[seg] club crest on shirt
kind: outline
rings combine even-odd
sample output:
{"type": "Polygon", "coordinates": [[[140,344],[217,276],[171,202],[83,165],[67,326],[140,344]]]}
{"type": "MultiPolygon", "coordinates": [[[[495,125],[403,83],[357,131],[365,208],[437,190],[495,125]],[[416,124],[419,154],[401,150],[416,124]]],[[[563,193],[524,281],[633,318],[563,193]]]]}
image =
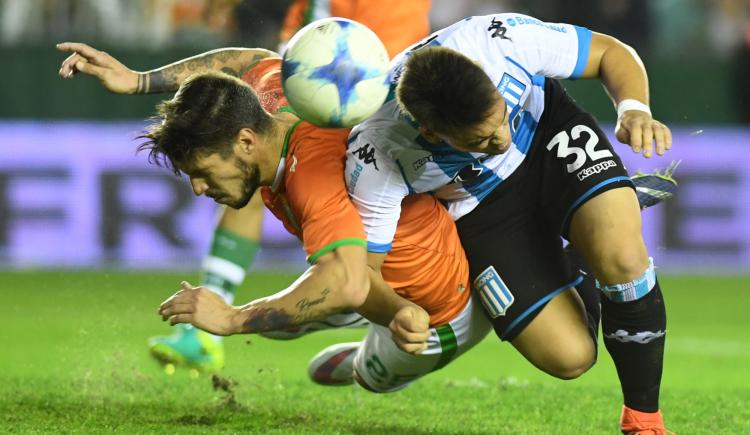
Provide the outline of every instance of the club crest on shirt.
{"type": "Polygon", "coordinates": [[[504,73],[497,87],[499,93],[503,96],[511,111],[520,103],[522,96],[526,89],[526,85],[508,73],[504,73]]]}

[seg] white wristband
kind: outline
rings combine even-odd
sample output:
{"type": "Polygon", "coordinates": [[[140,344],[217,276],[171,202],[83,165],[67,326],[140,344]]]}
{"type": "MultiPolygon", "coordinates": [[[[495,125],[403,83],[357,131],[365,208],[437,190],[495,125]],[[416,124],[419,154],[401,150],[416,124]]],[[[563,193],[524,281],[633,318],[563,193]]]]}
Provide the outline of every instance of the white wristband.
{"type": "Polygon", "coordinates": [[[630,110],[637,110],[645,112],[651,115],[651,112],[649,106],[637,100],[633,99],[625,99],[620,102],[617,106],[617,119],[621,118],[624,112],[630,110]]]}

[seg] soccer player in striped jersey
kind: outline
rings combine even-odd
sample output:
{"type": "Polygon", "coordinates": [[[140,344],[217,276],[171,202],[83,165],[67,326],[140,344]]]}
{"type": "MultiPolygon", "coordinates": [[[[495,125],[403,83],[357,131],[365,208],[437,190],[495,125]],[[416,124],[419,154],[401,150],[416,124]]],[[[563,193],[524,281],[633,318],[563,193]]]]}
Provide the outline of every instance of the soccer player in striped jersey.
{"type": "MultiPolygon", "coordinates": [[[[646,71],[636,53],[616,39],[578,26],[545,22],[520,14],[510,13],[467,18],[424,39],[395,60],[392,73],[394,97],[373,116],[351,132],[346,175],[350,194],[363,216],[371,256],[377,258],[388,253],[403,198],[415,192],[432,192],[444,202],[455,220],[470,263],[472,280],[499,337],[512,342],[524,355],[539,350],[532,344],[542,342],[548,328],[536,329],[538,318],[555,309],[555,301],[569,296],[584,278],[569,267],[559,237],[567,238],[590,266],[601,290],[602,318],[605,343],[617,367],[624,396],[621,430],[630,433],[665,432],[658,403],[666,325],[664,302],[654,270],[641,236],[641,220],[636,195],[625,168],[596,121],[569,97],[557,78],[601,78],[618,109],[617,138],[645,156],[663,153],[671,147],[670,130],[650,116],[646,71]],[[362,163],[365,155],[378,162],[378,169],[362,163]]],[[[592,319],[598,319],[598,300],[581,293],[592,319]]]]}

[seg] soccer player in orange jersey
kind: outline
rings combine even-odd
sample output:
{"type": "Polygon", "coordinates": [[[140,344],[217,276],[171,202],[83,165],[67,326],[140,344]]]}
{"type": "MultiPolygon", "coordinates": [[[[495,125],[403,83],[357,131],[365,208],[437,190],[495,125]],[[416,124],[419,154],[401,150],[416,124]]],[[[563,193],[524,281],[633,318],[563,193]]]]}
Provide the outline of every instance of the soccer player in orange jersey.
{"type": "MultiPolygon", "coordinates": [[[[164,123],[156,124],[148,133],[150,141],[146,146],[158,160],[165,158],[174,168],[189,175],[195,193],[208,195],[218,202],[238,209],[246,205],[255,190],[260,190],[265,204],[304,245],[311,267],[287,290],[240,307],[231,307],[225,300],[204,288],[183,283],[183,288],[162,305],[162,315],[174,324],[188,322],[217,335],[278,330],[325,318],[332,313],[355,308],[374,322],[363,344],[347,345],[334,372],[325,364],[310,371],[314,381],[325,384],[352,382],[355,366],[361,383],[373,391],[393,391],[446,364],[480,341],[490,330],[479,304],[472,302],[468,279],[468,266],[453,223],[444,208],[431,196],[414,197],[407,202],[392,252],[382,265],[383,277],[403,299],[399,298],[377,275],[368,276],[364,230],[359,216],[348,198],[342,174],[348,130],[321,129],[304,122],[286,108],[280,84],[280,58],[264,50],[227,50],[209,57],[222,64],[222,71],[236,70],[242,81],[225,74],[194,77],[184,82],[174,99],[160,106],[164,123]],[[204,135],[206,149],[182,149],[182,137],[188,137],[207,125],[225,134],[240,130],[229,139],[233,147],[211,135],[204,135]],[[209,92],[243,94],[241,104],[209,111],[200,104],[210,105],[224,98],[209,92]],[[236,129],[222,124],[232,113],[245,119],[265,119],[253,127],[236,129]],[[405,357],[403,350],[422,353],[405,357]]],[[[69,47],[92,60],[76,68],[99,76],[104,83],[121,91],[139,86],[129,72],[101,66],[112,65],[117,61],[85,45],[69,47]]]]}
{"type": "MultiPolygon", "coordinates": [[[[382,39],[391,57],[430,32],[428,16],[431,0],[413,0],[407,1],[385,0],[377,2],[361,0],[296,1],[290,6],[279,36],[282,45],[298,30],[312,20],[333,16],[339,16],[356,20],[368,25],[382,39]]],[[[105,53],[84,49],[79,45],[61,44],[62,51],[75,51],[60,70],[63,78],[71,78],[78,70],[74,65],[78,62],[88,62],[83,71],[97,74],[108,89],[116,93],[147,93],[174,92],[185,77],[193,73],[227,67],[231,74],[240,76],[258,59],[275,53],[259,49],[247,57],[234,56],[239,51],[217,50],[136,75],[114,60],[120,69],[97,64],[98,60],[107,59],[105,53]]],[[[229,303],[233,301],[235,289],[243,282],[259,248],[264,207],[260,197],[256,196],[242,209],[223,208],[213,235],[211,246],[202,264],[200,284],[220,295],[229,303]]],[[[188,325],[179,325],[171,335],[152,337],[149,341],[149,348],[153,356],[165,363],[184,365],[206,371],[211,371],[221,368],[224,362],[224,350],[221,337],[211,336],[188,325]]],[[[306,328],[330,326],[359,326],[367,322],[355,313],[342,313],[333,316],[321,324],[308,324],[306,328]]],[[[298,336],[299,330],[295,333],[280,331],[266,335],[275,338],[289,338],[298,336]]]]}

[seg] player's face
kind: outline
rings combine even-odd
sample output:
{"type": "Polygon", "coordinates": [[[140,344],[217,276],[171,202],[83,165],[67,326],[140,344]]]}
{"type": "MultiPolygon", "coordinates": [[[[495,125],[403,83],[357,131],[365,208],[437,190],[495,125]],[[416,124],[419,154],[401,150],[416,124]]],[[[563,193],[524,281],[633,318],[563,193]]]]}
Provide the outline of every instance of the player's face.
{"type": "Polygon", "coordinates": [[[450,135],[439,135],[442,139],[454,148],[466,152],[476,152],[488,154],[502,154],[509,150],[511,143],[511,138],[508,109],[503,98],[498,95],[488,117],[478,125],[469,127],[460,132],[450,135]]]}
{"type": "Polygon", "coordinates": [[[196,158],[192,163],[179,168],[189,176],[193,190],[196,195],[205,195],[211,198],[216,202],[237,209],[245,207],[260,184],[260,171],[257,163],[247,163],[235,155],[225,159],[220,154],[216,153],[208,156],[196,158]]]}

